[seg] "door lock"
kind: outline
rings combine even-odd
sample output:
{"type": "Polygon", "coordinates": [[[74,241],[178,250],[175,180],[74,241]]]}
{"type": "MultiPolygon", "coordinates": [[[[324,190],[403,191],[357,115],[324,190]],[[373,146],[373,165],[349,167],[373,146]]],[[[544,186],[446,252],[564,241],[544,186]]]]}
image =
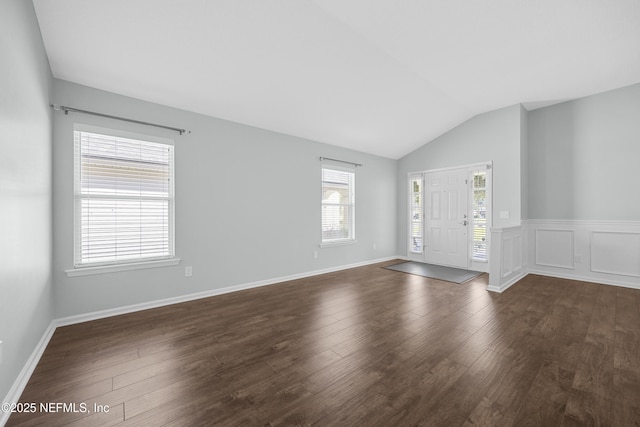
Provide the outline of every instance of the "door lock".
{"type": "Polygon", "coordinates": [[[468,223],[467,220],[465,220],[461,223],[463,226],[467,226],[468,223]]]}

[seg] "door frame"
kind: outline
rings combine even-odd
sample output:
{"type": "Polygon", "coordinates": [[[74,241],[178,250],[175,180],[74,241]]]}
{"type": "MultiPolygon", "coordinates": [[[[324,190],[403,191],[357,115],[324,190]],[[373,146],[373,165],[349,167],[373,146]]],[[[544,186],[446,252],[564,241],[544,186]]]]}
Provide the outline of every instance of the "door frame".
{"type": "MultiPolygon", "coordinates": [[[[489,273],[489,268],[491,260],[489,256],[491,243],[490,236],[490,230],[492,226],[493,214],[493,181],[492,177],[493,161],[486,161],[471,164],[461,165],[417,171],[412,171],[407,173],[407,194],[406,198],[407,208],[407,213],[406,218],[408,222],[406,229],[407,243],[407,258],[410,260],[424,262],[426,258],[425,243],[425,236],[426,224],[425,211],[426,207],[425,200],[425,175],[429,173],[446,171],[458,169],[467,169],[469,178],[473,172],[484,169],[488,171],[486,185],[489,202],[487,206],[487,261],[485,262],[473,259],[473,232],[467,233],[468,265],[468,269],[485,272],[489,273]],[[411,251],[411,196],[411,179],[419,174],[422,178],[422,217],[423,221],[422,232],[422,253],[417,253],[411,251]]],[[[473,220],[472,210],[473,208],[473,194],[471,180],[468,179],[467,193],[468,201],[468,219],[473,220]]]]}

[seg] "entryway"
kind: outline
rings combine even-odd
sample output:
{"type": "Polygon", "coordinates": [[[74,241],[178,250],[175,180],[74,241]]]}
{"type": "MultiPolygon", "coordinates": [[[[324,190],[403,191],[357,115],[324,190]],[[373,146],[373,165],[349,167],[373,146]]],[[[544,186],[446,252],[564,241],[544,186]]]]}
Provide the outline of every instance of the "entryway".
{"type": "Polygon", "coordinates": [[[491,224],[491,163],[409,173],[409,259],[433,264],[449,266],[485,272],[489,272],[489,235],[488,230],[491,224]]]}

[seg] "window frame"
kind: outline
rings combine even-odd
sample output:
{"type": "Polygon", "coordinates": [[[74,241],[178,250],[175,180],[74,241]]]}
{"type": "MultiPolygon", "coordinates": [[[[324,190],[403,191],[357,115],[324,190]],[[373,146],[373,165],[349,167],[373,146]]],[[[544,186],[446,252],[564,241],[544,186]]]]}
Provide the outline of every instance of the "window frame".
{"type": "Polygon", "coordinates": [[[409,185],[408,192],[409,196],[408,209],[409,214],[408,229],[408,254],[417,258],[424,258],[425,250],[425,243],[424,239],[425,231],[425,221],[424,180],[424,173],[409,173],[408,180],[409,185]],[[419,250],[414,249],[413,240],[416,237],[420,239],[420,246],[419,250]],[[413,233],[415,224],[419,224],[419,235],[414,237],[413,233]],[[419,191],[416,192],[414,188],[414,182],[419,182],[419,191]],[[419,221],[416,221],[415,214],[419,214],[419,221]],[[414,200],[417,195],[419,201],[417,204],[414,200]]]}
{"type": "Polygon", "coordinates": [[[346,245],[352,244],[357,242],[356,237],[356,217],[355,212],[356,208],[355,187],[355,182],[356,178],[355,167],[348,167],[341,165],[335,165],[332,163],[324,162],[321,166],[320,183],[321,201],[321,240],[320,247],[324,247],[346,245]],[[349,228],[350,233],[348,237],[341,238],[325,239],[323,226],[324,220],[324,208],[328,206],[349,206],[349,228]],[[324,173],[325,169],[343,173],[351,174],[348,186],[348,191],[350,195],[349,199],[349,203],[344,203],[332,204],[324,202],[324,190],[325,186],[324,173]]]}
{"type": "MultiPolygon", "coordinates": [[[[470,203],[469,216],[471,229],[470,238],[470,260],[473,262],[488,263],[489,257],[489,243],[490,219],[488,216],[491,212],[490,207],[486,202],[489,197],[490,188],[487,187],[490,182],[489,169],[475,169],[470,171],[469,178],[470,187],[469,191],[470,195],[470,203]],[[475,218],[476,202],[475,194],[480,191],[484,191],[484,204],[481,206],[477,206],[479,211],[484,207],[484,218],[475,218]],[[476,240],[476,230],[484,229],[484,240],[480,241],[476,240]],[[483,251],[477,251],[485,253],[483,256],[478,255],[475,247],[476,243],[485,245],[483,251]],[[475,178],[482,175],[484,178],[484,186],[480,186],[476,187],[476,183],[475,178]]],[[[477,233],[482,235],[482,232],[477,233]]]]}
{"type": "Polygon", "coordinates": [[[179,264],[180,260],[175,253],[175,141],[169,138],[136,133],[110,128],[93,126],[75,123],[73,127],[74,164],[73,205],[74,212],[73,219],[73,269],[66,270],[68,277],[75,276],[165,266],[179,264]],[[82,132],[129,139],[171,146],[172,151],[169,162],[169,193],[168,197],[146,196],[133,197],[127,196],[122,199],[137,200],[167,200],[168,232],[167,255],[142,257],[136,258],[96,262],[80,262],[82,255],[78,253],[82,246],[82,230],[83,222],[81,209],[83,199],[91,198],[91,195],[82,194],[81,185],[81,173],[82,161],[80,132],[82,132]]]}

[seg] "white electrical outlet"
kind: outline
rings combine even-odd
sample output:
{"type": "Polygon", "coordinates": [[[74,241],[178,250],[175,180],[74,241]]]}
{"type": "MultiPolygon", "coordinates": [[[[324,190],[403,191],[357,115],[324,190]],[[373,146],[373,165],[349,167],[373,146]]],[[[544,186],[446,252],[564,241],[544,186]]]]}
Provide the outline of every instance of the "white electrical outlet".
{"type": "Polygon", "coordinates": [[[319,255],[317,250],[316,250],[314,251],[313,252],[313,257],[314,259],[318,259],[319,255]]]}
{"type": "Polygon", "coordinates": [[[499,213],[501,219],[509,219],[509,211],[500,211],[500,215],[499,213]]]}
{"type": "Polygon", "coordinates": [[[373,250],[376,250],[377,248],[377,244],[375,243],[373,243],[373,250]]]}
{"type": "Polygon", "coordinates": [[[193,274],[192,266],[186,266],[185,269],[185,277],[191,277],[193,274]]]}

